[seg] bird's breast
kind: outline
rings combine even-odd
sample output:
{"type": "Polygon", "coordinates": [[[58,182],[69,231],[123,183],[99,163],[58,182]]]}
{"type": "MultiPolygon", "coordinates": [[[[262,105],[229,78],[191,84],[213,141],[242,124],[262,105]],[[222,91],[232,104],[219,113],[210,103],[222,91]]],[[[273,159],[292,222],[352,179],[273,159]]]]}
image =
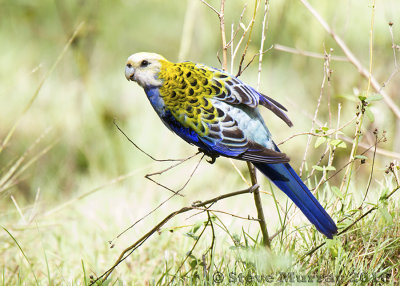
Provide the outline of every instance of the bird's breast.
{"type": "Polygon", "coordinates": [[[146,87],[145,92],[150,102],[154,109],[160,117],[166,116],[165,115],[165,105],[164,101],[160,95],[159,89],[158,87],[155,87],[151,88],[147,88],[146,87]]]}

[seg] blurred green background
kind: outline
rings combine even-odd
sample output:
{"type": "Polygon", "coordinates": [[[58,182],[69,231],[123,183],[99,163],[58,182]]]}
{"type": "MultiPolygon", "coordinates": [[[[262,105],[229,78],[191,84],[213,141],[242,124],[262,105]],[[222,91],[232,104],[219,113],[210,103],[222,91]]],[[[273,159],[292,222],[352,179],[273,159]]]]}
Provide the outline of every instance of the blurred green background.
{"type": "MultiPolygon", "coordinates": [[[[150,217],[117,240],[115,248],[109,249],[108,241],[167,198],[171,194],[145,179],[144,174],[165,168],[169,164],[153,162],[132,146],[114,126],[113,119],[140,146],[157,158],[180,158],[193,154],[197,149],[188,145],[167,130],[153,111],[142,90],[124,78],[124,62],[130,54],[143,51],[160,53],[171,61],[188,60],[220,67],[217,56],[221,46],[218,16],[198,0],[73,1],[45,0],[39,1],[1,0],[0,9],[0,143],[18,121],[15,132],[0,154],[0,210],[0,224],[12,234],[14,239],[5,231],[1,232],[0,263],[6,286],[21,281],[34,281],[32,271],[40,281],[57,284],[64,282],[82,283],[82,262],[88,271],[100,274],[110,266],[121,250],[132,242],[158,220],[180,206],[246,187],[228,159],[218,159],[214,166],[203,162],[184,192],[185,198],[176,197],[150,217]],[[53,72],[48,73],[76,28],[83,21],[82,28],[53,72]],[[29,110],[23,112],[43,79],[44,83],[29,110]],[[32,269],[16,245],[17,240],[31,264],[32,269]]],[[[324,61],[271,49],[264,56],[260,90],[285,105],[295,126],[291,129],[265,109],[262,113],[277,143],[296,133],[309,131],[321,88],[324,61]]],[[[322,54],[332,49],[332,55],[343,56],[342,51],[299,1],[271,1],[265,47],[277,44],[322,54]]],[[[311,1],[312,3],[367,68],[369,63],[369,38],[371,15],[371,3],[364,1],[341,1],[311,1]]],[[[328,120],[327,94],[329,94],[335,127],[337,104],[342,104],[341,124],[354,116],[357,104],[344,97],[366,89],[368,83],[349,62],[331,61],[332,76],[325,88],[318,119],[324,125],[328,120]]],[[[389,22],[393,21],[394,41],[399,43],[400,7],[397,0],[376,2],[374,30],[373,73],[381,84],[386,81],[395,68],[389,22]]],[[[116,272],[128,280],[143,281],[152,277],[155,268],[169,255],[178,255],[180,246],[171,244],[177,234],[154,239],[116,272]]],[[[372,129],[387,130],[388,141],[380,148],[400,152],[398,125],[391,110],[381,101],[371,107],[376,121],[366,121],[364,142],[370,143],[372,129]]],[[[254,0],[226,2],[226,25],[229,36],[231,24],[237,25],[243,6],[248,5],[243,20],[247,24],[253,12],[254,0]]],[[[160,178],[162,183],[179,189],[196,164],[196,158],[160,178]]],[[[281,149],[288,153],[296,170],[300,165],[307,140],[307,136],[299,136],[284,144],[281,149]]],[[[252,198],[242,197],[239,202],[234,199],[218,205],[220,209],[230,210],[243,216],[255,215],[252,198]]],[[[258,50],[260,45],[263,2],[255,23],[246,63],[258,50]]],[[[384,89],[398,104],[400,86],[399,75],[395,74],[384,89]]],[[[253,63],[242,75],[242,79],[253,86],[257,85],[257,64],[253,63]]],[[[383,178],[383,169],[394,158],[378,156],[376,163],[378,181],[383,178]]],[[[309,168],[317,163],[323,149],[314,149],[312,143],[307,162],[309,168]]],[[[370,168],[370,163],[357,167],[357,180],[364,185],[370,168]]],[[[226,216],[227,225],[239,228],[244,225],[258,232],[254,223],[238,221],[226,216]]],[[[346,162],[350,147],[349,143],[347,149],[338,151],[335,163],[340,166],[346,162]]],[[[276,217],[270,197],[265,196],[266,216],[271,219],[276,217]]],[[[343,130],[346,135],[353,136],[354,124],[343,130]]],[[[247,175],[245,163],[237,162],[237,166],[247,175]]],[[[209,1],[217,8],[220,1],[209,1]]],[[[238,65],[238,58],[234,65],[234,74],[238,65]]],[[[272,232],[278,228],[271,224],[272,232]]]]}

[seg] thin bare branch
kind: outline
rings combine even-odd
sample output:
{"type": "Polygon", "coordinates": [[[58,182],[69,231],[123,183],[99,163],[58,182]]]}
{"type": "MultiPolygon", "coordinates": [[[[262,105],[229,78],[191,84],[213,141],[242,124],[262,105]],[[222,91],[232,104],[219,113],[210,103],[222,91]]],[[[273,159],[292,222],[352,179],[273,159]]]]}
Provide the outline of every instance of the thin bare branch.
{"type": "MultiPolygon", "coordinates": [[[[131,229],[140,222],[142,221],[157,210],[167,202],[175,196],[178,195],[182,196],[182,195],[178,193],[180,192],[185,188],[192,178],[200,163],[204,157],[206,155],[203,155],[198,162],[192,172],[188,179],[185,183],[179,190],[175,191],[172,190],[160,184],[155,181],[150,179],[150,180],[163,187],[173,192],[173,194],[169,197],[163,201],[155,208],[142,217],[127,228],[116,236],[115,238],[109,241],[109,244],[113,247],[115,243],[116,240],[129,230],[131,229]]],[[[198,153],[193,156],[189,157],[190,158],[191,158],[198,154],[198,153]]]]}
{"type": "MultiPolygon", "coordinates": [[[[188,157],[179,162],[160,171],[155,172],[150,174],[146,174],[145,177],[147,179],[167,190],[175,194],[183,197],[184,196],[178,193],[183,190],[189,182],[192,177],[194,173],[194,170],[193,172],[183,186],[177,191],[175,191],[168,187],[152,179],[151,177],[156,175],[160,175],[174,168],[188,160],[200,154],[200,152],[195,153],[195,154],[188,157]]],[[[203,159],[205,155],[204,156],[204,153],[199,162],[203,159]]],[[[195,169],[196,170],[198,165],[197,165],[195,169]]]]}
{"type": "Polygon", "coordinates": [[[400,70],[397,61],[397,56],[396,51],[399,50],[400,50],[400,46],[396,44],[394,40],[393,28],[393,24],[391,21],[389,24],[389,31],[391,36],[392,44],[393,55],[394,63],[394,68],[388,79],[383,83],[382,87],[385,87],[392,79],[396,74],[400,72],[400,70]]]}
{"type": "Polygon", "coordinates": [[[90,282],[90,285],[94,285],[98,281],[101,279],[104,282],[117,266],[128,257],[149,238],[170,220],[177,215],[192,210],[193,208],[204,207],[209,204],[212,204],[220,200],[239,195],[248,193],[252,193],[260,186],[255,185],[244,190],[232,192],[227,194],[222,195],[206,201],[194,203],[193,205],[188,207],[184,207],[176,211],[171,213],[149,231],[133,244],[124,250],[122,252],[112,267],[105,272],[100,276],[90,282]]]}
{"type": "Polygon", "coordinates": [[[223,55],[222,62],[222,69],[225,71],[227,71],[227,51],[228,47],[226,42],[225,25],[225,14],[224,16],[225,10],[225,0],[221,0],[220,11],[218,15],[218,16],[220,20],[221,42],[222,40],[222,57],[223,55]]]}
{"type": "Polygon", "coordinates": [[[161,162],[177,162],[175,161],[182,162],[188,160],[188,158],[182,159],[157,159],[152,156],[139,147],[133,140],[129,138],[125,132],[119,127],[115,120],[113,122],[114,124],[117,128],[126,138],[129,142],[133,145],[141,152],[154,161],[161,162]]]}
{"type": "MultiPolygon", "coordinates": [[[[347,167],[342,181],[340,186],[340,190],[343,194],[343,188],[346,188],[344,193],[346,197],[348,192],[353,171],[353,164],[360,140],[361,135],[362,135],[361,131],[363,123],[365,111],[365,102],[362,100],[358,107],[359,109],[358,114],[358,118],[356,122],[355,132],[352,147],[349,158],[349,162],[351,162],[347,167]]],[[[374,18],[375,4],[375,0],[371,0],[373,1],[372,7],[370,32],[369,47],[369,66],[368,77],[367,96],[369,96],[370,89],[372,78],[372,71],[373,49],[373,38],[374,18]]]]}
{"type": "Polygon", "coordinates": [[[240,76],[242,73],[242,65],[247,54],[247,52],[249,45],[251,41],[252,33],[254,25],[257,12],[259,7],[260,1],[258,0],[255,1],[255,6],[254,10],[253,15],[248,26],[245,30],[243,37],[243,39],[246,32],[249,31],[249,35],[240,60],[239,65],[238,71],[236,77],[240,76]]]}
{"type": "MultiPolygon", "coordinates": [[[[263,17],[262,26],[261,40],[259,52],[258,71],[257,86],[257,90],[259,90],[261,81],[261,77],[262,65],[264,45],[268,28],[269,10],[269,0],[265,0],[264,9],[264,13],[263,17]]],[[[273,47],[272,45],[270,49],[273,47]]]]}
{"type": "Polygon", "coordinates": [[[336,129],[326,133],[322,133],[306,132],[298,133],[290,136],[279,143],[277,144],[278,146],[283,144],[292,139],[299,136],[308,135],[316,137],[325,137],[325,136],[329,137],[333,135],[337,134],[337,132],[343,129],[349,125],[354,122],[354,121],[357,117],[355,116],[342,126],[336,129]]]}
{"type": "MultiPolygon", "coordinates": [[[[338,233],[337,236],[339,236],[346,232],[350,229],[361,220],[368,215],[374,211],[378,209],[378,206],[371,207],[368,211],[361,215],[352,223],[338,233]]],[[[311,255],[316,251],[326,244],[326,241],[316,247],[312,249],[305,254],[293,264],[295,265],[304,260],[304,258],[311,255]]],[[[399,188],[400,190],[400,186],[397,186],[387,195],[385,199],[387,200],[388,199],[395,193],[396,193],[399,188]]]]}
{"type": "Polygon", "coordinates": [[[372,162],[371,166],[371,170],[368,181],[365,194],[361,204],[360,203],[360,207],[364,202],[365,201],[369,191],[373,176],[374,170],[375,160],[376,156],[376,152],[378,140],[377,130],[374,131],[375,139],[374,150],[372,162]]]}
{"type": "Polygon", "coordinates": [[[180,265],[174,275],[172,279],[167,285],[170,285],[174,280],[180,270],[183,266],[186,261],[191,254],[192,256],[193,251],[197,245],[200,240],[200,239],[204,233],[208,225],[209,221],[207,220],[206,224],[205,224],[203,229],[200,233],[198,237],[195,241],[194,245],[192,247],[186,255],[184,259],[182,261],[180,265]]]}
{"type": "MultiPolygon", "coordinates": [[[[325,83],[327,79],[328,74],[326,72],[329,59],[328,55],[326,53],[325,55],[325,59],[323,67],[323,77],[320,89],[320,93],[317,104],[312,121],[311,126],[311,131],[315,129],[314,128],[317,118],[322,98],[325,86],[325,83]]],[[[302,162],[300,167],[299,174],[301,178],[303,170],[305,164],[309,147],[311,143],[312,136],[308,135],[307,142],[302,162]]]]}
{"type": "MultiPolygon", "coordinates": [[[[278,44],[274,44],[273,47],[276,50],[285,52],[309,57],[314,58],[325,60],[326,56],[323,54],[314,52],[306,51],[305,51],[298,49],[293,48],[278,44]]],[[[336,61],[347,62],[349,61],[347,57],[341,56],[331,56],[331,60],[336,61]]]]}
{"type": "Polygon", "coordinates": [[[225,211],[213,209],[207,208],[193,207],[193,209],[202,211],[201,212],[201,213],[205,212],[220,213],[224,214],[237,218],[245,220],[254,221],[260,221],[259,219],[250,217],[251,216],[245,217],[241,216],[225,211]]]}
{"type": "MultiPolygon", "coordinates": [[[[257,211],[258,218],[263,238],[263,243],[265,247],[270,248],[270,241],[267,229],[267,227],[263,211],[260,193],[259,192],[259,187],[256,187],[253,194],[254,195],[254,199],[257,211]]],[[[253,186],[258,186],[256,174],[256,172],[253,164],[249,162],[247,162],[248,167],[250,174],[251,179],[253,186]]]]}
{"type": "MultiPolygon", "coordinates": [[[[256,53],[250,60],[243,69],[239,70],[240,74],[235,75],[237,76],[237,77],[241,75],[252,63],[257,56],[260,56],[260,53],[256,53]]],[[[272,46],[266,50],[261,52],[261,54],[263,54],[271,50],[272,48],[272,46]]],[[[257,89],[258,91],[258,86],[257,89]]]]}
{"type": "Polygon", "coordinates": [[[336,42],[343,51],[348,59],[357,69],[360,74],[368,80],[370,77],[372,87],[380,94],[382,95],[383,99],[388,106],[393,112],[397,118],[400,118],[400,109],[397,105],[387,93],[383,90],[381,85],[378,82],[373,75],[369,73],[368,69],[366,69],[352,52],[345,43],[332,29],[317,11],[311,6],[307,0],[299,0],[311,13],[331,36],[336,42]]]}
{"type": "Polygon", "coordinates": [[[207,6],[218,15],[218,17],[220,16],[220,12],[213,7],[207,2],[204,0],[199,0],[207,6]]]}

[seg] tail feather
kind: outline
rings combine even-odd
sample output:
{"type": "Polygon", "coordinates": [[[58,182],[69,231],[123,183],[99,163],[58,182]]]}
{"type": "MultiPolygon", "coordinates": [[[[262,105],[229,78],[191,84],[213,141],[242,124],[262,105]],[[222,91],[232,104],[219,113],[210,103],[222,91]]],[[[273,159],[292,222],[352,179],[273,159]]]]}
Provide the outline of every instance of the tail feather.
{"type": "Polygon", "coordinates": [[[293,169],[288,163],[272,164],[253,162],[254,165],[289,197],[300,209],[312,224],[313,223],[318,230],[330,239],[337,233],[337,227],[332,219],[305,185],[293,169]]]}

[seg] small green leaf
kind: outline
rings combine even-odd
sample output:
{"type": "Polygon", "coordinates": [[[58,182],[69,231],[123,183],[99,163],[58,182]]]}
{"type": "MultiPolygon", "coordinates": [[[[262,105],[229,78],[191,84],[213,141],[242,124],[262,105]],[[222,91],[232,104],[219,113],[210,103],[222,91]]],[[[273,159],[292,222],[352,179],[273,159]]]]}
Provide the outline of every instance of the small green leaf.
{"type": "Polygon", "coordinates": [[[344,148],[348,147],[346,145],[346,143],[339,139],[335,139],[330,141],[330,145],[335,146],[339,148],[344,148]]]}
{"type": "Polygon", "coordinates": [[[324,166],[324,169],[328,171],[334,171],[337,169],[333,166],[324,166]]]}
{"type": "Polygon", "coordinates": [[[330,145],[334,146],[338,146],[341,142],[344,142],[342,140],[338,139],[334,139],[330,141],[330,145]]]}
{"type": "Polygon", "coordinates": [[[322,144],[326,142],[327,138],[325,137],[319,137],[316,141],[314,147],[317,148],[322,144]]]}
{"type": "Polygon", "coordinates": [[[368,106],[366,106],[365,109],[365,113],[368,119],[372,122],[374,122],[375,118],[374,115],[368,106]]]}
{"type": "Polygon", "coordinates": [[[381,94],[375,93],[373,93],[367,97],[367,101],[370,102],[375,101],[379,101],[383,99],[383,96],[381,94]]]}
{"type": "Polygon", "coordinates": [[[326,239],[326,244],[329,251],[332,256],[332,257],[336,258],[337,257],[339,252],[342,248],[342,245],[340,240],[336,237],[332,238],[334,239],[326,239]]]}
{"type": "Polygon", "coordinates": [[[192,269],[194,269],[197,265],[197,260],[195,259],[193,260],[189,263],[192,269]]]}
{"type": "Polygon", "coordinates": [[[357,98],[355,98],[357,97],[351,94],[343,94],[338,96],[348,100],[355,102],[358,102],[357,98]]]}
{"type": "Polygon", "coordinates": [[[331,186],[331,190],[335,195],[341,199],[344,199],[344,197],[339,188],[335,186],[331,186]]]}
{"type": "Polygon", "coordinates": [[[367,97],[364,93],[358,96],[358,97],[360,101],[364,101],[368,98],[367,97]]]}
{"type": "Polygon", "coordinates": [[[193,227],[191,232],[193,233],[193,234],[197,232],[198,230],[204,223],[203,221],[199,221],[195,223],[193,227]]]}
{"type": "Polygon", "coordinates": [[[343,142],[341,142],[336,146],[339,148],[344,148],[344,150],[347,146],[346,143],[342,141],[343,142]]]}
{"type": "Polygon", "coordinates": [[[355,155],[354,159],[355,157],[355,159],[366,160],[368,159],[368,157],[363,155],[355,155]]]}
{"type": "Polygon", "coordinates": [[[188,233],[183,234],[195,240],[198,240],[199,237],[195,235],[193,234],[195,233],[190,232],[186,232],[188,233]]]}
{"type": "Polygon", "coordinates": [[[330,129],[327,127],[322,127],[321,129],[325,132],[326,132],[330,129]]]}
{"type": "Polygon", "coordinates": [[[315,165],[313,166],[312,167],[312,168],[319,171],[323,171],[324,169],[324,168],[320,166],[315,165]]]}
{"type": "Polygon", "coordinates": [[[386,222],[386,223],[391,224],[393,223],[393,219],[388,210],[386,207],[381,207],[378,209],[380,213],[386,222]]]}
{"type": "Polygon", "coordinates": [[[389,191],[389,190],[386,186],[382,192],[379,199],[381,201],[385,201],[387,199],[387,195],[389,191]]]}

